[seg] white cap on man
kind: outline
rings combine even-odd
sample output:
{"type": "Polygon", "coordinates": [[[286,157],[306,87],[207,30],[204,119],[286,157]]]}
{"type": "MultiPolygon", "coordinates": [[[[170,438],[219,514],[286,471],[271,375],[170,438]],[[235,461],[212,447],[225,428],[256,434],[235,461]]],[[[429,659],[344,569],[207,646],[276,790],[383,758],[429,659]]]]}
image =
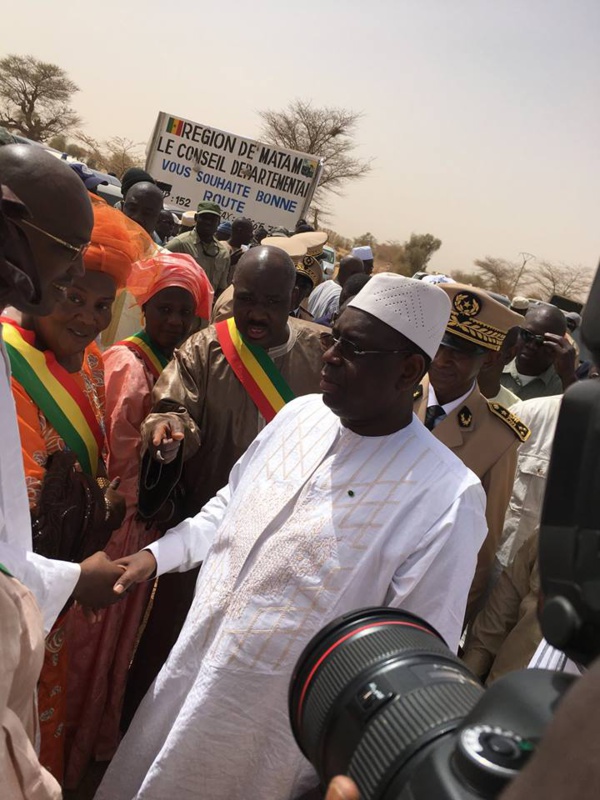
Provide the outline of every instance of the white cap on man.
{"type": "Polygon", "coordinates": [[[374,259],[372,248],[369,246],[359,246],[353,248],[351,252],[351,256],[357,257],[363,261],[368,261],[374,259]]]}
{"type": "Polygon", "coordinates": [[[348,302],[348,307],[353,307],[370,314],[399,332],[433,359],[439,347],[450,317],[451,305],[447,294],[437,286],[389,272],[375,274],[360,292],[348,302]]]}
{"type": "Polygon", "coordinates": [[[196,216],[196,212],[192,211],[187,211],[182,214],[181,221],[181,226],[187,228],[193,228],[195,224],[196,216]]]}

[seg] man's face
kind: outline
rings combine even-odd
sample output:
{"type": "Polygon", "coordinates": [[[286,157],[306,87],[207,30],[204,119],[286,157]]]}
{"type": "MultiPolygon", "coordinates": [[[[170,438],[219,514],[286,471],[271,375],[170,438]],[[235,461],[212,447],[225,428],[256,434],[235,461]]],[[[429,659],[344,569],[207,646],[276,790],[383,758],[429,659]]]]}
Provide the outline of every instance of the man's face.
{"type": "Polygon", "coordinates": [[[471,353],[441,345],[437,352],[429,370],[429,377],[439,402],[447,403],[464,395],[470,390],[483,365],[485,355],[471,353]]]}
{"type": "Polygon", "coordinates": [[[244,245],[249,245],[253,238],[253,226],[251,221],[246,221],[236,232],[236,240],[239,244],[244,245]]]}
{"type": "Polygon", "coordinates": [[[220,223],[220,216],[212,213],[202,213],[197,216],[196,223],[196,231],[200,240],[201,241],[207,243],[212,242],[216,233],[218,227],[220,223]]]}
{"type": "Polygon", "coordinates": [[[90,241],[93,223],[93,214],[88,194],[82,182],[69,167],[38,149],[23,145],[11,145],[2,148],[1,165],[13,192],[26,207],[28,214],[13,220],[30,249],[30,257],[20,263],[14,262],[15,269],[19,269],[30,279],[11,281],[9,286],[0,288],[0,301],[2,305],[11,304],[27,314],[47,315],[63,295],[65,285],[84,273],[83,260],[77,251],[90,241]],[[31,294],[31,284],[35,288],[31,294]]]}
{"type": "Polygon", "coordinates": [[[175,225],[172,214],[166,210],[162,210],[159,215],[155,230],[158,235],[164,240],[173,235],[175,225]]]}
{"type": "Polygon", "coordinates": [[[410,387],[410,379],[404,377],[404,361],[418,359],[422,365],[423,360],[421,356],[390,352],[399,349],[397,336],[382,323],[361,310],[350,307],[341,313],[332,330],[332,335],[342,340],[340,345],[334,344],[324,352],[320,386],[325,404],[350,427],[374,425],[395,414],[401,392],[406,392],[410,387]],[[354,355],[352,345],[361,350],[383,350],[389,353],[354,355]]]}
{"type": "Polygon", "coordinates": [[[129,191],[123,205],[123,213],[138,224],[151,236],[155,230],[162,207],[162,198],[158,192],[152,191],[137,190],[138,185],[134,185],[129,191]]]}
{"type": "Polygon", "coordinates": [[[284,343],[287,338],[288,315],[292,309],[292,292],[294,287],[290,287],[287,277],[272,269],[258,269],[254,272],[237,269],[234,279],[233,314],[236,325],[241,334],[252,343],[267,349],[284,343]]]}
{"type": "MultiPolygon", "coordinates": [[[[92,231],[87,219],[93,219],[91,209],[84,206],[73,208],[73,216],[67,218],[65,224],[61,230],[62,236],[58,236],[42,227],[44,217],[40,213],[35,219],[35,227],[24,221],[18,223],[28,240],[37,269],[37,274],[34,281],[37,285],[37,302],[17,296],[10,301],[23,312],[42,316],[50,313],[57,302],[63,299],[65,288],[84,273],[82,246],[87,245],[92,231]]],[[[65,208],[69,208],[66,201],[65,208]]]]}
{"type": "Polygon", "coordinates": [[[544,316],[539,314],[528,314],[524,319],[517,344],[516,357],[516,365],[517,371],[524,375],[533,376],[542,374],[552,365],[554,358],[554,352],[552,348],[544,345],[543,338],[546,332],[555,332],[549,330],[544,316]]]}
{"type": "Polygon", "coordinates": [[[301,304],[303,300],[309,296],[313,289],[313,283],[307,275],[301,273],[297,273],[296,281],[297,297],[297,307],[301,304]]]}

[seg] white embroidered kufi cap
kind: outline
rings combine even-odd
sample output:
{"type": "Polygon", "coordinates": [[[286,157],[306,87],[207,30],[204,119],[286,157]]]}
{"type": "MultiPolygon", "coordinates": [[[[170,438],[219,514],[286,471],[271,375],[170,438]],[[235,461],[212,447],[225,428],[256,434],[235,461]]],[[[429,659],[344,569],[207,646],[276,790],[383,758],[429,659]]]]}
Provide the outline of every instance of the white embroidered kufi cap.
{"type": "Polygon", "coordinates": [[[425,283],[421,281],[387,272],[374,275],[360,292],[347,305],[365,311],[401,333],[433,359],[439,347],[450,316],[451,306],[447,294],[437,286],[425,283]]]}

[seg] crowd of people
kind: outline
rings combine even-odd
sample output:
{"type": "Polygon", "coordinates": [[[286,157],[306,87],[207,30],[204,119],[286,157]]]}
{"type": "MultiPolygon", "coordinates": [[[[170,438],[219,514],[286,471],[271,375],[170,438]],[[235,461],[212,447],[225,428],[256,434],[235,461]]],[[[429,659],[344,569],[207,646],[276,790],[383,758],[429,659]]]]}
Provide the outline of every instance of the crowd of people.
{"type": "MultiPolygon", "coordinates": [[[[223,221],[219,205],[206,201],[180,219],[163,207],[163,194],[150,174],[136,169],[124,175],[121,207],[107,206],[83,174],[33,146],[9,144],[0,148],[0,300],[3,365],[0,392],[4,436],[0,453],[0,771],[8,797],[46,800],[78,789],[92,762],[111,763],[96,793],[98,800],[145,798],[319,798],[316,775],[293,741],[287,714],[287,690],[295,662],[310,638],[335,616],[365,605],[401,607],[428,620],[484,683],[549,655],[537,619],[539,588],[537,538],[546,475],[562,393],[574,382],[598,377],[578,338],[579,318],[545,302],[502,298],[438,274],[414,279],[375,269],[371,247],[358,247],[340,259],[335,276],[327,280],[320,257],[328,236],[301,220],[294,231],[256,229],[250,219],[223,221]]],[[[355,787],[342,780],[330,790],[354,798],[355,787]]],[[[557,653],[553,666],[577,669],[557,653]]]]}

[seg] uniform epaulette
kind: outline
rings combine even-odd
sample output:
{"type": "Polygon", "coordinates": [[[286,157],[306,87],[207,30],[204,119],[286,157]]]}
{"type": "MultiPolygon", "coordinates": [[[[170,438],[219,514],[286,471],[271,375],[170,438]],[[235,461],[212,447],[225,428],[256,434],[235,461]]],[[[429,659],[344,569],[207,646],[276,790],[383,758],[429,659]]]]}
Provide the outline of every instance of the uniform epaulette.
{"type": "Polygon", "coordinates": [[[488,401],[488,405],[493,414],[495,415],[511,428],[521,442],[525,442],[530,437],[531,431],[519,418],[500,403],[488,401]]]}

